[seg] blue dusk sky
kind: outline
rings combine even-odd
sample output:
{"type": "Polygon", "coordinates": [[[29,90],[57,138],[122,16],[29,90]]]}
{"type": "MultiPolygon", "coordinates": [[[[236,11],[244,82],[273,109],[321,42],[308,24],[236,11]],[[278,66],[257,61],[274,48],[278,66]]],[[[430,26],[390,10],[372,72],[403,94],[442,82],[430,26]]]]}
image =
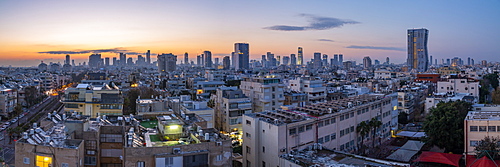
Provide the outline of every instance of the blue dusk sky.
{"type": "Polygon", "coordinates": [[[406,30],[412,28],[427,28],[429,32],[428,51],[434,58],[441,59],[457,57],[464,59],[470,57],[477,60],[499,61],[500,45],[500,0],[464,1],[449,0],[399,1],[336,1],[263,1],[259,0],[243,1],[202,0],[198,1],[130,0],[85,0],[77,1],[55,0],[1,0],[0,5],[0,66],[35,66],[41,61],[62,63],[65,55],[69,53],[76,62],[88,61],[88,56],[92,53],[100,53],[105,57],[117,57],[117,52],[124,52],[134,57],[149,50],[153,53],[171,53],[180,55],[188,51],[192,60],[205,50],[211,50],[215,58],[228,55],[233,51],[235,42],[246,42],[250,44],[251,59],[258,59],[267,52],[272,52],[276,55],[286,56],[297,53],[297,47],[303,47],[305,60],[309,61],[315,51],[331,56],[338,53],[344,54],[344,60],[354,60],[359,62],[366,56],[383,61],[388,56],[394,64],[406,62],[406,30]]]}

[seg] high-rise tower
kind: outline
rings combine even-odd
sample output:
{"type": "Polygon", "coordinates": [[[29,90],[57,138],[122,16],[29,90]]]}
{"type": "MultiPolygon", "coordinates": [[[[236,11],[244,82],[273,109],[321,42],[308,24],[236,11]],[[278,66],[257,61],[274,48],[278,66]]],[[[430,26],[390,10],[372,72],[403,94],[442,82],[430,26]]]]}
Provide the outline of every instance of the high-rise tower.
{"type": "Polygon", "coordinates": [[[188,54],[189,53],[185,52],[184,57],[184,64],[189,64],[189,61],[188,54]]]}
{"type": "Polygon", "coordinates": [[[408,67],[412,69],[416,69],[419,72],[423,72],[427,71],[428,67],[428,52],[427,48],[428,34],[429,31],[424,28],[420,28],[422,29],[408,29],[408,34],[407,32],[408,40],[407,38],[408,50],[408,54],[407,61],[408,67]]]}
{"type": "Polygon", "coordinates": [[[244,69],[249,69],[249,44],[247,43],[235,43],[234,46],[234,58],[237,60],[233,60],[233,62],[237,63],[233,65],[235,69],[235,70],[244,69]]]}
{"type": "Polygon", "coordinates": [[[210,51],[204,51],[205,61],[205,67],[210,68],[211,68],[213,64],[212,61],[212,55],[210,51]]]}
{"type": "Polygon", "coordinates": [[[298,55],[297,60],[297,65],[303,65],[303,51],[302,47],[298,47],[298,53],[297,57],[298,55]]]}

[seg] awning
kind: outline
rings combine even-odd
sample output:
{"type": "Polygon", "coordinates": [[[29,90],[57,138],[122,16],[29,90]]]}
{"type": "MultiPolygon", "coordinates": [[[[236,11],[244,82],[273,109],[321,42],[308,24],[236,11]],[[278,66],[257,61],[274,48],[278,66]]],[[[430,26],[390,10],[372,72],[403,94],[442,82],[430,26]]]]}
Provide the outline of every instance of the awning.
{"type": "Polygon", "coordinates": [[[401,162],[409,162],[412,157],[417,153],[418,153],[418,151],[402,149],[399,149],[390,155],[385,159],[388,159],[393,160],[401,162]]]}
{"type": "Polygon", "coordinates": [[[416,151],[420,151],[420,150],[423,146],[425,143],[418,141],[412,140],[408,140],[401,148],[401,149],[412,150],[416,151]]]}
{"type": "Polygon", "coordinates": [[[459,160],[461,159],[462,155],[458,154],[440,153],[438,152],[429,152],[425,151],[413,162],[431,162],[445,164],[456,166],[458,167],[459,165],[459,160]]]}
{"type": "Polygon", "coordinates": [[[498,160],[493,161],[485,156],[479,159],[476,159],[475,156],[471,155],[468,155],[467,158],[466,163],[467,161],[466,167],[499,167],[500,165],[500,161],[498,160]]]}
{"type": "Polygon", "coordinates": [[[420,138],[426,136],[425,133],[426,132],[418,132],[406,131],[402,131],[397,134],[395,135],[398,136],[407,137],[420,138]]]}

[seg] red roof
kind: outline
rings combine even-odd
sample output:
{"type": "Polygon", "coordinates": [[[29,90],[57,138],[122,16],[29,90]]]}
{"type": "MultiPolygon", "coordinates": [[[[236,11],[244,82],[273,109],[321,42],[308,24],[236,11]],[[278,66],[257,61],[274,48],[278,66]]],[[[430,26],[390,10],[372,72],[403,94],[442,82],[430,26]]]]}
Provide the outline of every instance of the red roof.
{"type": "Polygon", "coordinates": [[[500,160],[496,160],[494,161],[490,159],[485,156],[479,159],[476,159],[475,156],[469,155],[467,157],[466,164],[467,162],[466,167],[496,167],[500,166],[500,160]]]}
{"type": "Polygon", "coordinates": [[[431,162],[445,164],[456,166],[458,167],[459,165],[459,161],[462,156],[463,155],[457,154],[442,153],[436,152],[431,152],[425,151],[413,162],[431,162]]]}

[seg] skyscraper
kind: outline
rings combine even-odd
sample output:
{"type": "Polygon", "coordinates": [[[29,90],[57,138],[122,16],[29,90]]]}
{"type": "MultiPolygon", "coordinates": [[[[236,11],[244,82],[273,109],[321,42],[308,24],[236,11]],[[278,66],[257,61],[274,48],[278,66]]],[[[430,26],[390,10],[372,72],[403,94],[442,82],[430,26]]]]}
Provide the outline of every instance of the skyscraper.
{"type": "Polygon", "coordinates": [[[117,58],[115,57],[114,56],[112,60],[113,66],[117,66],[117,58]]]}
{"type": "Polygon", "coordinates": [[[110,59],[111,58],[107,57],[105,59],[105,66],[110,66],[110,59]]]}
{"type": "Polygon", "coordinates": [[[229,56],[225,56],[223,59],[223,68],[227,70],[228,69],[230,68],[230,57],[229,56]]]}
{"type": "Polygon", "coordinates": [[[283,62],[282,64],[287,65],[291,65],[289,64],[290,62],[290,57],[286,56],[284,56],[283,59],[282,63],[283,62]]]}
{"type": "Polygon", "coordinates": [[[372,61],[370,57],[368,56],[367,56],[363,58],[363,65],[364,69],[367,69],[372,67],[372,61]]]}
{"type": "Polygon", "coordinates": [[[177,56],[174,55],[170,53],[168,54],[162,54],[157,56],[157,60],[159,73],[163,73],[175,71],[176,70],[176,66],[177,56]]]}
{"type": "Polygon", "coordinates": [[[237,62],[235,66],[234,64],[235,70],[244,69],[249,69],[249,44],[247,43],[235,43],[234,46],[234,51],[236,55],[236,56],[234,57],[238,59],[235,61],[233,59],[233,62],[237,62]]]}
{"type": "Polygon", "coordinates": [[[339,58],[338,56],[339,60],[338,58],[338,64],[339,66],[343,66],[343,54],[339,54],[339,58]]]}
{"type": "Polygon", "coordinates": [[[386,57],[386,63],[389,64],[390,64],[390,58],[388,57],[386,57]]]}
{"type": "Polygon", "coordinates": [[[185,52],[184,57],[184,64],[189,64],[189,61],[188,54],[189,53],[185,52]]]}
{"type": "Polygon", "coordinates": [[[432,55],[430,55],[429,64],[430,65],[432,65],[432,61],[433,59],[432,55]]]}
{"type": "Polygon", "coordinates": [[[118,63],[122,66],[125,66],[126,64],[126,54],[122,53],[121,52],[119,58],[120,56],[120,63],[118,63]]]}
{"type": "Polygon", "coordinates": [[[197,58],[197,66],[202,66],[202,60],[201,55],[198,55],[197,58]]]}
{"type": "Polygon", "coordinates": [[[205,61],[205,67],[207,68],[211,68],[213,64],[212,61],[212,55],[210,51],[204,51],[205,61]]]}
{"type": "Polygon", "coordinates": [[[338,54],[334,54],[333,62],[332,65],[337,65],[338,67],[339,63],[338,58],[338,54]]]}
{"type": "Polygon", "coordinates": [[[323,55],[322,64],[323,66],[327,66],[328,64],[328,55],[324,54],[323,55]]]}
{"type": "Polygon", "coordinates": [[[290,57],[290,64],[293,66],[297,65],[297,61],[296,56],[295,54],[291,54],[290,57]]]}
{"type": "Polygon", "coordinates": [[[297,54],[298,58],[297,61],[297,65],[301,65],[299,66],[303,65],[303,51],[302,47],[298,47],[298,56],[297,54]]]}
{"type": "Polygon", "coordinates": [[[89,62],[88,64],[90,68],[99,68],[101,63],[101,54],[91,54],[89,57],[89,62]]]}
{"type": "Polygon", "coordinates": [[[427,48],[428,34],[428,30],[424,28],[420,28],[422,29],[408,29],[408,34],[407,32],[408,37],[407,41],[408,47],[408,55],[407,59],[408,67],[412,69],[416,69],[419,72],[423,72],[427,71],[428,67],[428,53],[427,48]]]}
{"type": "Polygon", "coordinates": [[[317,52],[315,52],[314,55],[313,64],[315,69],[317,69],[321,68],[321,62],[322,64],[321,57],[321,53],[317,52]]]}
{"type": "Polygon", "coordinates": [[[471,58],[469,56],[467,60],[467,65],[471,65],[471,58]]]}
{"type": "Polygon", "coordinates": [[[147,50],[146,55],[146,61],[147,65],[150,65],[151,64],[150,51],[151,50],[147,50]]]}
{"type": "Polygon", "coordinates": [[[68,64],[69,66],[70,62],[70,55],[66,55],[65,65],[66,64],[68,64]]]}

